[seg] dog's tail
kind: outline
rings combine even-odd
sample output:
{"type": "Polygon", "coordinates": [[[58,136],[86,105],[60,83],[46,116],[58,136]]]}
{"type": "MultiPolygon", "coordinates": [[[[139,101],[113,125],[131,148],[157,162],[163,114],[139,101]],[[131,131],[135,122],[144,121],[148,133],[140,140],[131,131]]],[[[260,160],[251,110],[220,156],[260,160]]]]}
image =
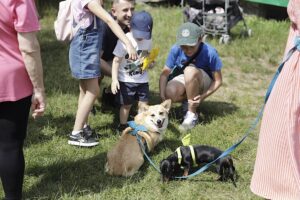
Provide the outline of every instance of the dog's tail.
{"type": "Polygon", "coordinates": [[[146,141],[149,152],[153,150],[154,146],[151,136],[149,135],[145,132],[139,131],[138,134],[139,135],[145,139],[146,141]]]}

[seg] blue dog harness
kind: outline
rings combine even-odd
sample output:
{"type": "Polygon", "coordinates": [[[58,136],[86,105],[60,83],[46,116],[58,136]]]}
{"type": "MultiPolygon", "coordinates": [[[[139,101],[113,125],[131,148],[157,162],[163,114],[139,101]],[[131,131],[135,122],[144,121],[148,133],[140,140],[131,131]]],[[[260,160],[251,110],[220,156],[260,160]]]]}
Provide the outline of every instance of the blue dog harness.
{"type": "Polygon", "coordinates": [[[138,133],[138,131],[146,132],[148,131],[146,127],[142,125],[137,125],[134,121],[130,121],[126,123],[129,125],[132,129],[133,127],[133,129],[130,134],[133,134],[131,135],[136,136],[137,140],[138,143],[144,155],[152,166],[160,173],[161,173],[158,167],[156,167],[152,160],[150,158],[147,154],[146,152],[146,148],[143,142],[142,143],[142,139],[141,137],[138,133]]]}

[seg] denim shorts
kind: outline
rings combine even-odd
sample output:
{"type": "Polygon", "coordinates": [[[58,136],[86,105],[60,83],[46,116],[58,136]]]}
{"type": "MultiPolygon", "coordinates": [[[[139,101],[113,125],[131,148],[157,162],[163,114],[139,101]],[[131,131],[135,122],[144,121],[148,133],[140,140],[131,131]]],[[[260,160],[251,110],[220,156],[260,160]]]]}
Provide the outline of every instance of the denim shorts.
{"type": "Polygon", "coordinates": [[[79,79],[89,79],[96,78],[100,77],[100,51],[102,47],[103,23],[99,18],[96,18],[96,28],[94,22],[86,29],[79,29],[72,40],[70,45],[69,56],[69,60],[71,72],[73,77],[79,79]]]}
{"type": "Polygon", "coordinates": [[[130,105],[134,103],[135,101],[148,102],[149,94],[149,84],[147,83],[135,83],[123,82],[119,82],[120,84],[120,91],[118,92],[117,99],[119,104],[122,105],[130,105]]]}

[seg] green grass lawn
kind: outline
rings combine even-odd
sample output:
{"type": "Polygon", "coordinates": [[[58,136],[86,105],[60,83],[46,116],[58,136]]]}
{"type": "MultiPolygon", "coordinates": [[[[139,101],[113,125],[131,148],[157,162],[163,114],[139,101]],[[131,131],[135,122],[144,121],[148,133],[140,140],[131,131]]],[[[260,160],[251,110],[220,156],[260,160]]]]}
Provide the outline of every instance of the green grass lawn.
{"type": "MultiPolygon", "coordinates": [[[[118,139],[115,129],[118,122],[117,110],[102,108],[101,103],[96,103],[97,114],[90,117],[90,123],[101,136],[100,145],[93,148],[80,148],[71,146],[67,144],[68,135],[72,129],[77,105],[78,91],[78,82],[71,77],[68,65],[68,45],[56,41],[53,30],[53,23],[56,13],[56,9],[43,10],[42,29],[39,35],[41,46],[48,106],[44,117],[29,122],[28,135],[25,146],[26,166],[24,185],[24,199],[144,199],[207,199],[225,200],[234,199],[238,200],[259,199],[251,193],[249,187],[255,160],[258,134],[258,127],[232,154],[238,174],[236,189],[231,182],[217,182],[218,175],[211,170],[185,181],[174,181],[167,184],[160,183],[160,175],[147,161],[137,174],[130,178],[112,177],[104,174],[104,166],[107,152],[115,143],[118,139]]],[[[201,123],[190,132],[192,136],[191,144],[205,144],[215,146],[221,149],[226,149],[239,140],[251,125],[263,103],[264,95],[269,83],[283,56],[289,26],[289,22],[285,21],[280,22],[271,20],[267,20],[253,16],[245,16],[247,24],[252,30],[253,34],[250,38],[240,36],[243,25],[241,21],[231,31],[232,42],[228,45],[219,45],[219,38],[208,38],[207,42],[211,43],[218,50],[224,65],[222,69],[224,84],[216,93],[208,98],[199,108],[201,123]]],[[[175,41],[176,29],[182,23],[183,17],[181,8],[160,6],[139,5],[138,10],[145,9],[153,15],[154,21],[153,35],[154,47],[160,47],[160,52],[156,67],[150,71],[150,87],[151,93],[150,104],[160,103],[158,85],[159,75],[171,46],[175,41]]],[[[174,104],[170,113],[170,123],[164,139],[150,156],[156,164],[175,150],[181,143],[181,138],[185,136],[178,129],[182,117],[179,104],[174,104]]],[[[110,79],[106,78],[100,87],[108,86],[110,79]]],[[[0,198],[3,197],[3,190],[0,185],[0,198]]]]}

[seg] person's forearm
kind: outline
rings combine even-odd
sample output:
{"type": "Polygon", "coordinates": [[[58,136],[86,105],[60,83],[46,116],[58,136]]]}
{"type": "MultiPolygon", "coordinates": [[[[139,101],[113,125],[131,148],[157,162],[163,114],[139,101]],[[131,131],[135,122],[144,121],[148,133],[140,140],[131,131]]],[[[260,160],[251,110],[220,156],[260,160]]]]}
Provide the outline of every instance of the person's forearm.
{"type": "Polygon", "coordinates": [[[203,100],[212,94],[222,85],[222,81],[213,81],[210,86],[209,88],[205,93],[201,95],[201,99],[203,100]]]}
{"type": "Polygon", "coordinates": [[[34,91],[39,92],[44,92],[43,72],[42,63],[39,44],[35,35],[35,33],[27,33],[20,34],[19,32],[18,37],[18,39],[20,47],[19,47],[23,58],[26,69],[33,86],[34,91]]]}
{"type": "Polygon", "coordinates": [[[112,68],[112,81],[117,81],[118,79],[118,74],[120,63],[120,59],[116,57],[113,59],[112,68]]]}
{"type": "Polygon", "coordinates": [[[160,93],[160,98],[161,96],[162,100],[165,100],[166,96],[165,98],[165,93],[167,82],[167,75],[166,77],[163,73],[160,77],[159,85],[160,93]]]}

